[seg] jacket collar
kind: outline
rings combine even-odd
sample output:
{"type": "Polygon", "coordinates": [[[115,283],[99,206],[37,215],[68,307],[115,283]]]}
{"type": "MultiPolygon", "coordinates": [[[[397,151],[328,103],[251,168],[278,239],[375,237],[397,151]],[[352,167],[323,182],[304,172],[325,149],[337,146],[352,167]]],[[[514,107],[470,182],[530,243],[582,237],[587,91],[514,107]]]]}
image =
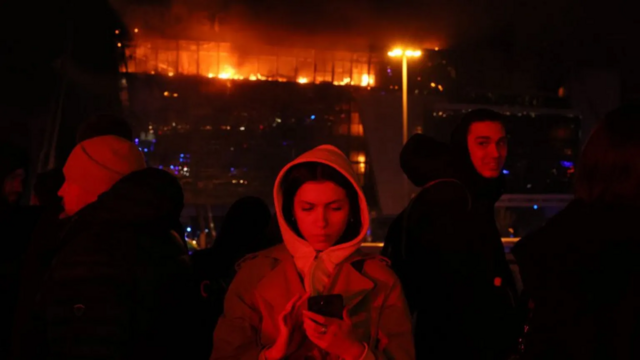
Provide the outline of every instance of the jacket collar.
{"type": "MultiPolygon", "coordinates": [[[[301,277],[297,269],[293,258],[284,245],[280,245],[263,254],[275,260],[276,265],[259,283],[256,290],[257,295],[271,304],[275,310],[281,311],[295,295],[304,295],[305,293],[301,277]]],[[[343,294],[346,308],[350,309],[363,299],[375,286],[374,282],[359,272],[353,265],[360,260],[364,261],[373,257],[359,250],[357,250],[337,267],[326,293],[331,294],[343,294]]]]}

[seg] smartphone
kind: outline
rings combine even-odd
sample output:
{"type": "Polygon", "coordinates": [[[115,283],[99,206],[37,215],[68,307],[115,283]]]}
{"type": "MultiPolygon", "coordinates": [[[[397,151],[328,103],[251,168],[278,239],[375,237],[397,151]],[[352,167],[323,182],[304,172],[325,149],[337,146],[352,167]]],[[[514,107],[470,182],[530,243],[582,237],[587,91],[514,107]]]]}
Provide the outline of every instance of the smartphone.
{"type": "Polygon", "coordinates": [[[308,310],[314,313],[327,317],[335,318],[343,320],[344,300],[342,294],[331,294],[329,295],[320,295],[309,297],[308,302],[308,310]]]}

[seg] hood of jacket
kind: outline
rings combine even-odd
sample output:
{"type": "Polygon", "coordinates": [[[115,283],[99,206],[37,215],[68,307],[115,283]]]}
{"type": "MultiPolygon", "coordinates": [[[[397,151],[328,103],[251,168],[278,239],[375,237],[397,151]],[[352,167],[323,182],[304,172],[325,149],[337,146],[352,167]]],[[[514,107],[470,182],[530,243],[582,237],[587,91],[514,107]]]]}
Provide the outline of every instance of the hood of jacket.
{"type": "Polygon", "coordinates": [[[423,134],[414,134],[403,147],[400,154],[400,165],[407,178],[417,187],[422,187],[431,182],[436,180],[455,177],[455,173],[452,165],[452,154],[449,146],[430,137],[423,134]]]}
{"type": "Polygon", "coordinates": [[[131,173],[113,185],[111,189],[101,195],[97,201],[87,206],[77,214],[78,218],[91,223],[114,225],[150,225],[162,228],[176,229],[184,204],[184,197],[181,185],[176,177],[166,171],[154,168],[148,168],[131,173]]]}
{"type": "Polygon", "coordinates": [[[336,267],[357,250],[358,250],[366,235],[369,228],[369,212],[365,197],[357,182],[352,164],[342,152],[333,146],[327,145],[322,145],[302,155],[283,168],[276,181],[274,188],[274,200],[278,221],[285,246],[293,257],[299,272],[303,275],[305,288],[309,292],[316,294],[322,293],[326,287],[336,267]],[[322,252],[318,252],[304,239],[298,236],[284,218],[282,209],[283,203],[283,192],[281,186],[282,180],[289,169],[294,166],[305,162],[312,162],[323,163],[336,169],[350,181],[358,194],[362,227],[358,235],[353,239],[341,244],[335,245],[322,252]]]}

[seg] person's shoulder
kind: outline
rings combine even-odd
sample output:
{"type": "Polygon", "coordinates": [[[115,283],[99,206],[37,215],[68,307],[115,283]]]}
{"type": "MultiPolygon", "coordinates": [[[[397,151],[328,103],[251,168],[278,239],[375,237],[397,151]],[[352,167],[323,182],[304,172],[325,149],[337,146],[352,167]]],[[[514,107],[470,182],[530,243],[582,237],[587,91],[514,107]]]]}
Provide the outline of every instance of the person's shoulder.
{"type": "Polygon", "coordinates": [[[351,263],[353,267],[358,261],[362,261],[362,274],[367,276],[377,283],[383,283],[390,286],[398,279],[395,273],[391,267],[391,261],[380,255],[367,255],[351,263]]]}
{"type": "Polygon", "coordinates": [[[284,245],[277,245],[277,246],[255,253],[247,255],[236,263],[236,273],[233,282],[238,289],[244,289],[238,291],[252,291],[278,264],[281,260],[281,256],[284,256],[283,251],[287,251],[284,245]]]}
{"type": "Polygon", "coordinates": [[[254,253],[247,255],[236,263],[236,271],[252,271],[269,268],[272,268],[274,264],[289,254],[286,248],[283,244],[282,244],[254,253]]]}
{"type": "Polygon", "coordinates": [[[470,206],[470,201],[469,194],[465,186],[461,183],[452,179],[443,179],[423,188],[416,196],[414,200],[414,207],[424,209],[439,214],[444,214],[452,212],[463,212],[468,210],[470,206]]]}

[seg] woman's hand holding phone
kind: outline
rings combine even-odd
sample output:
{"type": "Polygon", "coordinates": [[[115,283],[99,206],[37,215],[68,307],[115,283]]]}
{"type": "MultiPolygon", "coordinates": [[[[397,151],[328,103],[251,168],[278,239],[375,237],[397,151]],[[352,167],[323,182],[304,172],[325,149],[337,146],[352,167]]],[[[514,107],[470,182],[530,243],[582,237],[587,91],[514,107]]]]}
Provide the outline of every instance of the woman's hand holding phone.
{"type": "Polygon", "coordinates": [[[365,345],[355,337],[350,320],[346,308],[343,312],[343,320],[335,318],[325,317],[309,311],[303,311],[304,328],[308,338],[323,350],[347,360],[356,360],[361,359],[367,349],[365,345]]]}

